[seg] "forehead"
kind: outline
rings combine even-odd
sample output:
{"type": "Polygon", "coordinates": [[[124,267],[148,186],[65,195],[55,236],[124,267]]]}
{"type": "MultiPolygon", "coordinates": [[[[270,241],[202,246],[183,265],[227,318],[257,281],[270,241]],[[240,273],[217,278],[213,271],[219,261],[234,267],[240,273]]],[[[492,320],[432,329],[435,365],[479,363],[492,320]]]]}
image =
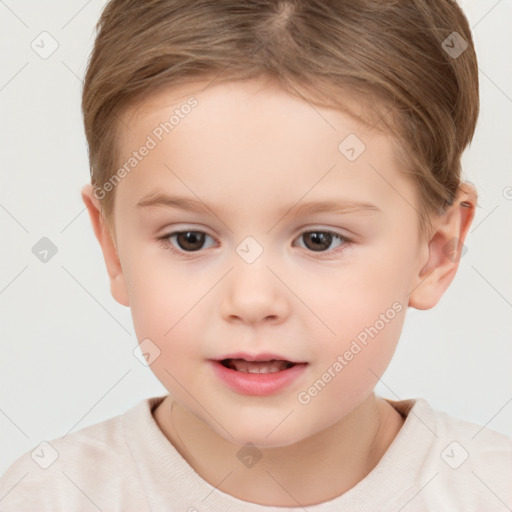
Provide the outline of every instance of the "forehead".
{"type": "Polygon", "coordinates": [[[266,122],[284,111],[287,116],[291,114],[297,119],[301,116],[307,119],[306,112],[315,126],[336,130],[330,119],[332,113],[348,115],[352,124],[358,123],[360,132],[368,128],[375,133],[379,132],[378,122],[385,116],[387,120],[391,120],[390,107],[381,100],[356,91],[341,89],[326,97],[324,91],[324,99],[311,99],[309,91],[297,89],[293,84],[287,86],[270,77],[261,77],[250,79],[231,81],[227,80],[219,81],[215,77],[210,79],[200,79],[173,86],[163,85],[133,103],[122,112],[121,135],[125,136],[133,127],[149,121],[161,121],[168,109],[179,108],[191,97],[197,99],[205,116],[213,113],[227,115],[235,110],[241,115],[252,115],[251,123],[255,123],[258,117],[266,122]]]}
{"type": "MultiPolygon", "coordinates": [[[[194,191],[216,196],[221,203],[224,194],[238,192],[241,199],[259,194],[267,198],[277,198],[285,191],[288,197],[299,199],[307,193],[310,199],[336,189],[348,195],[359,194],[363,200],[396,201],[398,191],[407,185],[396,158],[396,141],[391,135],[374,130],[342,111],[320,107],[287,92],[276,84],[261,79],[220,83],[200,81],[160,90],[123,113],[120,146],[124,161],[150,137],[156,145],[119,186],[129,192],[131,202],[160,187],[180,188],[184,193],[194,191]],[[183,105],[190,105],[191,97],[196,105],[192,108],[183,105]]],[[[352,111],[362,113],[362,107],[348,95],[344,100],[352,111]]]]}

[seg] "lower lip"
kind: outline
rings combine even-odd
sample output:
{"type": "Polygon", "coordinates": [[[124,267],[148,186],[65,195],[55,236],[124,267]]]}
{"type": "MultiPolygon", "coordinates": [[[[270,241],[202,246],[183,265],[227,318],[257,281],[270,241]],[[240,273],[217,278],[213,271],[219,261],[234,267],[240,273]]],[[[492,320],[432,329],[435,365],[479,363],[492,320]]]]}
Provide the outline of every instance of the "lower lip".
{"type": "Polygon", "coordinates": [[[307,363],[300,363],[282,371],[265,373],[247,373],[230,369],[224,366],[218,361],[210,361],[214,371],[219,378],[232,389],[237,392],[245,395],[264,396],[275,394],[290,384],[300,376],[305,370],[307,363]]]}

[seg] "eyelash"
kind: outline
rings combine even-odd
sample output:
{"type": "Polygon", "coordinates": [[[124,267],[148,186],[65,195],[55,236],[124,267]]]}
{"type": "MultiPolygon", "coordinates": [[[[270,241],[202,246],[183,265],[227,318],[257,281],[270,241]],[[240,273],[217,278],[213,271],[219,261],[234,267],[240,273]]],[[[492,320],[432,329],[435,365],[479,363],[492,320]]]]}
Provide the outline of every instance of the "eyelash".
{"type": "MultiPolygon", "coordinates": [[[[336,255],[344,251],[348,245],[353,242],[347,238],[338,233],[328,230],[322,230],[318,229],[316,230],[309,230],[301,232],[298,238],[308,233],[318,233],[329,234],[333,236],[333,239],[337,239],[343,243],[336,249],[328,251],[314,251],[306,249],[310,252],[316,254],[321,258],[326,257],[322,255],[331,256],[336,255]]],[[[187,251],[179,250],[172,246],[169,240],[171,237],[176,235],[189,232],[196,233],[201,233],[211,237],[212,237],[203,231],[197,230],[182,230],[180,231],[174,231],[157,238],[157,239],[165,249],[170,251],[180,257],[187,258],[191,255],[201,252],[201,249],[194,251],[187,251]]]]}

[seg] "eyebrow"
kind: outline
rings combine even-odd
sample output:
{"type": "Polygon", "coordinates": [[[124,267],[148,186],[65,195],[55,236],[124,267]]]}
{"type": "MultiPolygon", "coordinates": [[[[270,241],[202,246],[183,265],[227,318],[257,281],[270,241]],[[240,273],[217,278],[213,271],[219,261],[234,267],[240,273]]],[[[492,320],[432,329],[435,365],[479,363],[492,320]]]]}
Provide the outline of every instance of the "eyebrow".
{"type": "MultiPolygon", "coordinates": [[[[279,213],[285,215],[289,212],[294,209],[296,214],[310,214],[320,212],[354,213],[357,212],[383,212],[380,208],[373,204],[365,202],[359,202],[340,198],[339,200],[331,200],[306,202],[296,206],[297,203],[283,206],[279,213]]],[[[201,201],[196,199],[178,196],[172,196],[161,193],[147,195],[137,203],[137,207],[155,207],[162,206],[170,208],[174,208],[199,213],[222,211],[222,208],[218,205],[212,205],[213,209],[201,201]]]]}

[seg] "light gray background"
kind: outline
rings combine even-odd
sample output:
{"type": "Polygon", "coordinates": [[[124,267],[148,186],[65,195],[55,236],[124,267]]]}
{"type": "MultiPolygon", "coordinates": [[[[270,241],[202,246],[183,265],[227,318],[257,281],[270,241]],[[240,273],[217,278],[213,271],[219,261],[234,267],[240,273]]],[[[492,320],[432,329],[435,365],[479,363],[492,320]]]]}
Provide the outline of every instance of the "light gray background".
{"type": "MultiPolygon", "coordinates": [[[[137,343],[129,310],[115,302],[110,293],[106,269],[79,192],[89,178],[86,147],[80,110],[81,88],[87,57],[92,47],[95,24],[106,1],[5,1],[0,1],[0,28],[2,62],[0,70],[1,149],[0,225],[1,233],[0,299],[1,329],[0,474],[20,455],[46,441],[120,414],[144,398],[167,393],[153,374],[135,358],[132,352],[137,343]],[[48,59],[42,59],[30,46],[42,31],[48,31],[60,46],[48,59]],[[40,238],[47,237],[59,248],[57,254],[44,264],[31,251],[40,238]]],[[[481,112],[474,141],[463,159],[464,177],[476,185],[481,199],[456,278],[438,305],[428,312],[410,309],[396,354],[376,391],[382,396],[399,399],[423,396],[433,407],[512,436],[512,151],[510,120],[512,116],[512,0],[466,0],[461,3],[473,29],[480,70],[481,112]]]]}

